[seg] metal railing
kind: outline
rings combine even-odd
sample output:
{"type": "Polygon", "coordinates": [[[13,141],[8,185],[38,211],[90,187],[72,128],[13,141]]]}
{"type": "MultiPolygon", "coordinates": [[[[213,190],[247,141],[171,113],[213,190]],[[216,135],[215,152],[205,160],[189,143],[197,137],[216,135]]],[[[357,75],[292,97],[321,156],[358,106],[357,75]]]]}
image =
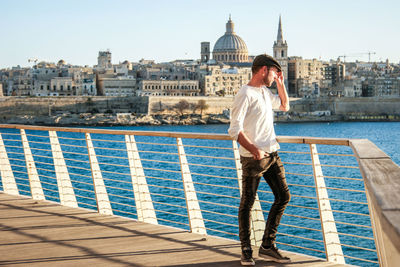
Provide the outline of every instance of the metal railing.
{"type": "MultiPolygon", "coordinates": [[[[67,206],[94,209],[103,214],[125,216],[149,223],[168,225],[185,229],[201,235],[216,235],[238,240],[237,212],[240,200],[241,166],[237,143],[227,135],[166,132],[155,132],[45,127],[16,125],[0,125],[0,190],[10,194],[30,195],[34,199],[55,201],[67,206]]],[[[364,140],[288,137],[278,137],[281,147],[280,155],[286,168],[286,175],[292,198],[282,218],[277,239],[282,249],[324,258],[331,262],[361,265],[391,265],[385,251],[397,248],[395,241],[390,245],[383,235],[381,224],[387,225],[388,221],[379,222],[379,214],[384,211],[376,202],[376,193],[369,193],[373,189],[365,190],[365,184],[369,185],[369,171],[364,166],[364,152],[372,144],[364,140]],[[361,175],[358,163],[362,166],[361,175]]],[[[273,195],[266,183],[260,183],[257,199],[252,211],[252,245],[260,244],[270,206],[273,202],[273,195]]]]}

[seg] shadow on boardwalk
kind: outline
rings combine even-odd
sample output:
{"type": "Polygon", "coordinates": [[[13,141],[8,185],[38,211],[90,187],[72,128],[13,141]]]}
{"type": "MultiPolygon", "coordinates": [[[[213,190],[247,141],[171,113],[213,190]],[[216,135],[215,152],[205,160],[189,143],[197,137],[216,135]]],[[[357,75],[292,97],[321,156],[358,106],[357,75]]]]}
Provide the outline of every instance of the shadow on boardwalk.
{"type": "MultiPolygon", "coordinates": [[[[64,207],[52,202],[38,201],[22,197],[0,193],[0,265],[15,266],[84,266],[88,265],[101,266],[240,266],[240,244],[232,240],[210,237],[205,238],[176,228],[147,224],[116,216],[100,215],[89,210],[64,207]]],[[[306,257],[301,255],[286,253],[296,261],[285,265],[304,266],[311,266],[332,265],[315,258],[306,257]]],[[[257,266],[285,266],[257,259],[257,266]]]]}

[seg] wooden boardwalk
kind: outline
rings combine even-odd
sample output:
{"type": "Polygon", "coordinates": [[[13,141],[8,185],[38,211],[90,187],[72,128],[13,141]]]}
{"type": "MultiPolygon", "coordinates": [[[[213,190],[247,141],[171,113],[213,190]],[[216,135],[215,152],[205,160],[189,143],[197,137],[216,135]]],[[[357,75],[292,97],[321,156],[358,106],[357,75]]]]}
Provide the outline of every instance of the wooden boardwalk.
{"type": "MultiPolygon", "coordinates": [[[[152,225],[116,216],[106,216],[84,209],[79,209],[64,207],[52,202],[42,201],[37,201],[27,198],[0,193],[0,265],[13,266],[155,266],[240,266],[240,244],[235,241],[214,237],[207,237],[207,241],[201,236],[189,233],[183,230],[169,227],[152,225]]],[[[317,258],[291,253],[283,252],[293,259],[291,264],[277,264],[265,261],[256,257],[256,266],[345,266],[325,262],[317,258]]]]}

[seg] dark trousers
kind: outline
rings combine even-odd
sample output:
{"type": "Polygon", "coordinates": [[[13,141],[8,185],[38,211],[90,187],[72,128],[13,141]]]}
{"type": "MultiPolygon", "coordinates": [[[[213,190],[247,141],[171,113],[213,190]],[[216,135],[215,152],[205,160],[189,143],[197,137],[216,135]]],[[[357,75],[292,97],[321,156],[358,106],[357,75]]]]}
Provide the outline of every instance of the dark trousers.
{"type": "Polygon", "coordinates": [[[250,242],[250,212],[255,200],[257,190],[260,182],[261,176],[263,176],[273,192],[275,199],[269,213],[263,238],[263,245],[271,245],[275,242],[277,230],[279,224],[282,216],[287,205],[290,200],[290,193],[286,181],[284,168],[280,158],[277,152],[273,152],[266,157],[260,160],[255,160],[251,157],[241,157],[242,171],[242,192],[238,215],[239,225],[239,236],[242,248],[247,247],[251,247],[250,242]]]}

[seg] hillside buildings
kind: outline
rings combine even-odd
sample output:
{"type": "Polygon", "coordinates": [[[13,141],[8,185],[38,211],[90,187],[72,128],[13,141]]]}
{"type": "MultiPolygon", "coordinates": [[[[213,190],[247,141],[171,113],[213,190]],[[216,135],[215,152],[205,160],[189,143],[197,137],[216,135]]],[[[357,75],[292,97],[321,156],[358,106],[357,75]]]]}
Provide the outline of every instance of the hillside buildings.
{"type": "MultiPolygon", "coordinates": [[[[235,24],[229,15],[224,34],[217,39],[212,47],[209,41],[200,42],[200,60],[176,60],[171,62],[157,63],[153,60],[142,59],[138,62],[130,62],[126,60],[117,64],[112,64],[112,54],[109,50],[105,51],[99,51],[96,65],[92,67],[84,66],[75,66],[60,60],[56,63],[32,60],[35,64],[30,68],[16,67],[0,70],[0,96],[107,96],[111,97],[150,96],[234,96],[241,86],[248,83],[251,78],[251,69],[252,61],[255,55],[249,55],[247,44],[235,31],[235,24]]],[[[276,39],[272,45],[272,55],[280,62],[289,95],[293,97],[315,98],[320,97],[400,97],[400,66],[384,62],[374,63],[358,62],[346,63],[339,60],[323,61],[316,59],[305,59],[300,56],[289,56],[289,46],[283,35],[282,17],[279,17],[276,39]]],[[[269,45],[265,44],[266,52],[269,45]]]]}

